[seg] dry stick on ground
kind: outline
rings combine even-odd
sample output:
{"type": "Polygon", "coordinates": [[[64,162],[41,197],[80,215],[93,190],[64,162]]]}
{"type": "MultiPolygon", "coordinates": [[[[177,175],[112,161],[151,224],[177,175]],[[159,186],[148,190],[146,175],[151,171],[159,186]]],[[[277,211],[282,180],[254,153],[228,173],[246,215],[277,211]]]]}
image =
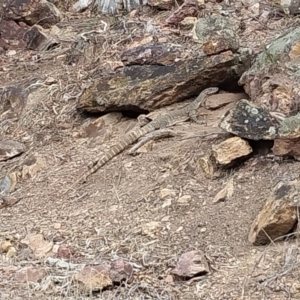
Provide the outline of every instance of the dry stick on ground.
{"type": "MultiPolygon", "coordinates": [[[[273,276],[269,276],[260,286],[267,287],[267,285],[279,277],[285,275],[290,271],[299,266],[298,262],[294,260],[297,259],[297,254],[299,253],[299,249],[297,248],[292,247],[288,249],[288,253],[285,257],[285,263],[281,270],[277,272],[273,276]],[[295,254],[296,250],[298,252],[295,254]],[[295,257],[295,258],[293,258],[293,254],[295,257]]],[[[275,242],[284,238],[282,237],[288,237],[294,235],[295,235],[295,233],[291,233],[283,236],[281,236],[273,240],[270,238],[268,234],[264,231],[264,232],[268,237],[270,239],[270,243],[260,256],[253,267],[253,268],[249,276],[253,277],[253,274],[255,270],[262,260],[266,253],[267,249],[271,246],[276,246],[275,242]]],[[[247,281],[247,276],[244,280],[243,287],[243,295],[244,293],[247,281]]]]}
{"type": "Polygon", "coordinates": [[[279,277],[281,277],[285,275],[289,272],[293,270],[295,268],[299,266],[299,262],[297,262],[297,258],[299,253],[299,250],[297,246],[293,246],[288,248],[285,257],[285,262],[283,267],[272,275],[273,276],[269,276],[265,281],[264,279],[263,285],[266,286],[279,277]]]}

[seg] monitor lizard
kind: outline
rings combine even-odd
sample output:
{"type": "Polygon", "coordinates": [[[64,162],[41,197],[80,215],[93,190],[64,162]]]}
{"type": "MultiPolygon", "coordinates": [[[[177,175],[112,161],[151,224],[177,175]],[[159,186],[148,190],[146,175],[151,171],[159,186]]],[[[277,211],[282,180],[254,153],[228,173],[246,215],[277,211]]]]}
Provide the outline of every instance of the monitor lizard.
{"type": "Polygon", "coordinates": [[[216,87],[209,87],[211,88],[204,89],[194,101],[181,109],[170,112],[160,116],[150,122],[144,126],[140,128],[135,128],[126,134],[117,144],[113,146],[98,160],[93,163],[93,166],[70,187],[64,192],[66,192],[77,184],[81,182],[86,182],[87,178],[91,175],[96,172],[105,164],[118,154],[122,152],[127,147],[132,144],[140,138],[149,133],[156,130],[165,128],[179,122],[188,120],[189,119],[196,123],[201,123],[196,116],[196,111],[202,104],[206,100],[207,96],[216,93],[219,89],[216,87]]]}

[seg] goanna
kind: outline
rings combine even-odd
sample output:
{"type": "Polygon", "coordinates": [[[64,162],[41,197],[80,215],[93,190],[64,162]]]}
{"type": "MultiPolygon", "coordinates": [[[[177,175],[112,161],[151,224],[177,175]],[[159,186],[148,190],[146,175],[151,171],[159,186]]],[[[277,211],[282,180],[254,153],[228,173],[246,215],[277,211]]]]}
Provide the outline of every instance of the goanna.
{"type": "Polygon", "coordinates": [[[183,108],[179,110],[172,111],[163,115],[159,116],[144,126],[140,128],[136,128],[132,130],[123,136],[121,140],[115,145],[110,148],[101,158],[93,163],[93,167],[84,174],[73,184],[71,188],[80,182],[85,182],[89,176],[96,172],[104,165],[114,157],[120,153],[129,146],[145,135],[151,132],[156,130],[165,128],[174,124],[180,121],[187,120],[189,119],[197,123],[201,123],[196,117],[196,111],[203,103],[206,99],[208,95],[214,94],[218,92],[218,87],[211,87],[202,91],[199,95],[194,101],[183,108]]]}

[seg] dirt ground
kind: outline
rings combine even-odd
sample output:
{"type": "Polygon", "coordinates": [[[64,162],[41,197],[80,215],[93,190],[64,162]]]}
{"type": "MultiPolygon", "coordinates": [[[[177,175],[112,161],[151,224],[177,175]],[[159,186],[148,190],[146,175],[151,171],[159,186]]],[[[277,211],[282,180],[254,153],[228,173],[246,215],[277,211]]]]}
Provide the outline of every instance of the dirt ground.
{"type": "MultiPolygon", "coordinates": [[[[102,260],[111,260],[122,258],[139,266],[135,270],[132,283],[114,287],[88,297],[71,281],[72,272],[49,266],[44,260],[20,254],[9,260],[3,256],[0,262],[0,279],[1,299],[143,299],[299,299],[300,295],[298,240],[289,239],[266,246],[254,247],[248,241],[248,234],[252,222],[264,204],[277,177],[298,174],[300,163],[292,160],[280,160],[258,153],[240,165],[230,170],[222,177],[213,180],[206,178],[196,162],[212,145],[222,140],[222,135],[203,135],[213,129],[188,122],[178,124],[172,128],[178,134],[173,137],[156,140],[147,151],[134,156],[128,155],[128,149],[114,158],[88,179],[87,183],[76,186],[62,197],[59,193],[70,186],[87,168],[87,164],[95,160],[137,122],[133,116],[123,115],[121,120],[103,127],[99,132],[85,133],[84,126],[100,116],[79,115],[76,110],[76,95],[104,69],[109,70],[117,60],[120,51],[128,44],[127,35],[118,27],[122,22],[116,23],[107,36],[96,36],[93,40],[93,55],[80,55],[76,64],[63,63],[60,59],[74,42],[77,35],[99,25],[99,20],[109,20],[104,17],[90,17],[86,14],[66,14],[66,20],[57,26],[62,30],[59,47],[41,54],[23,50],[12,56],[1,56],[2,68],[0,75],[2,87],[16,85],[28,87],[32,80],[38,79],[38,88],[30,94],[28,104],[20,119],[1,123],[1,139],[16,139],[26,144],[26,153],[0,164],[0,178],[10,172],[21,169],[25,162],[33,155],[41,158],[43,168],[33,176],[20,181],[12,195],[20,200],[16,205],[0,210],[0,241],[7,239],[20,240],[30,233],[42,233],[46,241],[67,244],[73,250],[72,263],[94,264],[102,260]],[[174,282],[168,282],[166,278],[182,253],[198,249],[203,250],[211,266],[211,273],[200,278],[185,281],[174,278],[174,282]],[[30,265],[41,266],[47,269],[47,277],[40,283],[24,285],[14,280],[13,270],[30,265]],[[234,183],[234,195],[229,201],[213,203],[214,197],[231,178],[234,183]],[[146,235],[143,229],[146,223],[158,222],[156,228],[146,235]]],[[[298,21],[285,17],[271,19],[267,26],[245,16],[252,28],[240,35],[243,46],[259,50],[261,46],[260,41],[267,42],[298,21]]],[[[140,20],[141,24],[151,19],[156,25],[170,13],[147,10],[140,20]]],[[[174,40],[188,43],[188,30],[179,36],[171,36],[174,40]]],[[[137,31],[131,29],[136,40],[144,38],[143,30],[137,31]]],[[[114,119],[115,113],[104,117],[109,121],[114,119]]],[[[205,111],[201,117],[206,120],[205,111]]]]}

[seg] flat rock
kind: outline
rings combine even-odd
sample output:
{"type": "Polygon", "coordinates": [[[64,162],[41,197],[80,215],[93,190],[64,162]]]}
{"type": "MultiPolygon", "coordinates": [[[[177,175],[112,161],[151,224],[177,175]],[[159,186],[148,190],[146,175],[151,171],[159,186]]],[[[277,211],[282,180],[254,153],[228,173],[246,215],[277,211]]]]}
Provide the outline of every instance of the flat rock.
{"type": "Polygon", "coordinates": [[[243,158],[250,154],[252,151],[252,149],[247,141],[244,140],[239,137],[233,137],[224,141],[219,144],[215,145],[212,146],[212,152],[211,154],[214,158],[218,165],[225,166],[229,166],[233,164],[237,159],[243,158]]]}
{"type": "Polygon", "coordinates": [[[241,55],[229,51],[206,57],[200,55],[195,57],[177,61],[170,65],[139,65],[127,66],[111,74],[107,74],[98,79],[90,86],[86,88],[79,98],[77,108],[80,111],[95,112],[127,110],[146,111],[151,111],[189,98],[198,95],[204,89],[209,86],[217,86],[226,81],[235,78],[241,70],[236,70],[236,64],[238,60],[244,61],[243,68],[246,67],[246,56],[241,55]]]}
{"type": "Polygon", "coordinates": [[[217,93],[219,94],[214,94],[209,97],[205,102],[204,106],[208,109],[214,110],[227,105],[231,103],[234,103],[240,100],[249,98],[248,97],[248,95],[244,93],[217,93]]]}
{"type": "Polygon", "coordinates": [[[253,222],[251,226],[248,239],[250,243],[257,245],[262,245],[283,237],[292,230],[297,220],[297,207],[299,204],[300,181],[295,181],[285,182],[281,181],[277,183],[267,201],[259,214],[253,222]]]}

